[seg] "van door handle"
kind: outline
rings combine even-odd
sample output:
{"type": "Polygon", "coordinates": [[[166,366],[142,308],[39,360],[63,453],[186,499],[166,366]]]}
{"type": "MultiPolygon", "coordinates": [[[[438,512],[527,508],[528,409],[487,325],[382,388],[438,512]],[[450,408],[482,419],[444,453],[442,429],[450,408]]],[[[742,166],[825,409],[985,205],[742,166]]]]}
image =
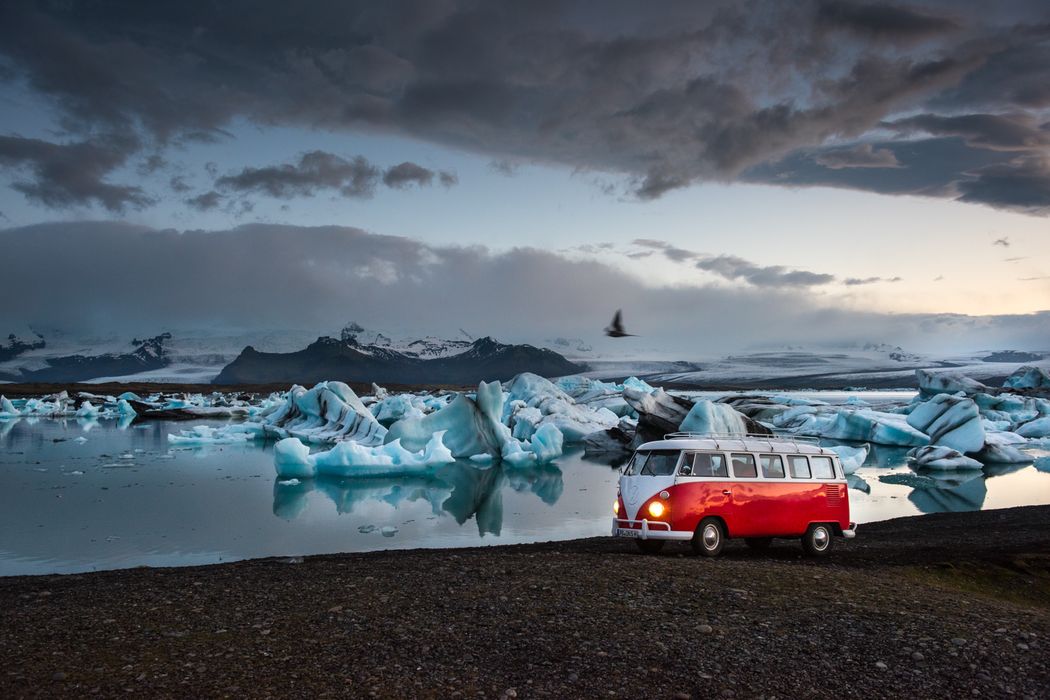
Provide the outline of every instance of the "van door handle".
{"type": "Polygon", "coordinates": [[[731,491],[729,490],[723,490],[722,493],[724,495],[731,495],[731,491]]]}

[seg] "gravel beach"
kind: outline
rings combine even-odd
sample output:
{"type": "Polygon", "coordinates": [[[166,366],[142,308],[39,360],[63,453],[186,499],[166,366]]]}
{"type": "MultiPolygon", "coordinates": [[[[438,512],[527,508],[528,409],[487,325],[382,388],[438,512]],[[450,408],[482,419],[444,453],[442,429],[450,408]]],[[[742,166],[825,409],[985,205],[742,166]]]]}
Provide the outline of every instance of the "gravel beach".
{"type": "Polygon", "coordinates": [[[856,541],[840,541],[824,560],[804,559],[797,541],[778,541],[766,552],[754,552],[734,540],[717,560],[695,557],[686,546],[668,546],[659,556],[640,555],[632,542],[605,538],[542,544],[450,550],[420,550],[257,560],[210,566],[0,579],[0,697],[423,697],[446,698],[557,697],[612,698],[1050,697],[1050,507],[921,516],[862,526],[856,541]]]}

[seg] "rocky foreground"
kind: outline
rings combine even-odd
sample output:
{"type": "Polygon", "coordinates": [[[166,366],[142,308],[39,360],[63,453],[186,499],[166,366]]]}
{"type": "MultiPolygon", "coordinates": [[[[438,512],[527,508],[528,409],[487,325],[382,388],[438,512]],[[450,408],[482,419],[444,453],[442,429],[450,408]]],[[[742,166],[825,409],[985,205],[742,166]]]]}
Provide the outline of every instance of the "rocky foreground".
{"type": "Polygon", "coordinates": [[[854,542],[838,541],[829,559],[803,560],[797,542],[778,542],[767,552],[753,552],[734,542],[718,560],[694,557],[685,546],[667,547],[659,557],[638,554],[632,542],[607,538],[547,544],[453,550],[426,550],[263,560],[194,568],[125,570],[91,574],[0,579],[0,698],[105,696],[192,697],[686,697],[1049,697],[1050,690],[1050,506],[975,513],[930,515],[864,526],[854,542]]]}

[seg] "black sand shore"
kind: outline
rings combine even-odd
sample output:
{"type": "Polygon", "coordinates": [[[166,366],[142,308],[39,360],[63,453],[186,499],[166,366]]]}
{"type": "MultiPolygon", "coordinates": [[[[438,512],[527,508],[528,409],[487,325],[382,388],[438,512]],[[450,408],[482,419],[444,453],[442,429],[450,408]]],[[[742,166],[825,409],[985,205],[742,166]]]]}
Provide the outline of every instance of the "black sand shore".
{"type": "Polygon", "coordinates": [[[853,542],[838,541],[829,559],[803,560],[797,542],[781,542],[759,554],[734,541],[719,559],[696,558],[683,546],[668,547],[660,556],[640,555],[631,542],[606,538],[544,544],[451,550],[421,550],[246,561],[212,566],[0,579],[0,698],[139,695],[147,697],[678,697],[1049,697],[1050,680],[1050,506],[973,513],[932,515],[867,525],[853,542]]]}

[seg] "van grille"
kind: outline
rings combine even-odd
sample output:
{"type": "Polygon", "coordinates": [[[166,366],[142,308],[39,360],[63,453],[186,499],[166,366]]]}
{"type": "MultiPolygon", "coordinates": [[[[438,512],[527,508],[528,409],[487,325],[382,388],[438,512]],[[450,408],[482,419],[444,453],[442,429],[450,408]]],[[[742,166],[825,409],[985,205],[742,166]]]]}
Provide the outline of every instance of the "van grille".
{"type": "Polygon", "coordinates": [[[824,489],[828,507],[838,507],[841,503],[843,486],[836,484],[825,484],[824,489]]]}

